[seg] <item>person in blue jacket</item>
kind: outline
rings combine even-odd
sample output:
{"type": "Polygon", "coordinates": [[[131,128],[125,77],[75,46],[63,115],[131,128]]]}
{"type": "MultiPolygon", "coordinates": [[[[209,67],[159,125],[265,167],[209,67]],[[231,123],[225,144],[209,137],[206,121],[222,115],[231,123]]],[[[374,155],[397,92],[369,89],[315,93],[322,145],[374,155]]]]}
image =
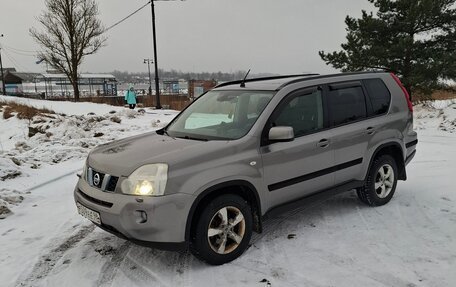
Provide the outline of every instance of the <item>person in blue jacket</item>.
{"type": "Polygon", "coordinates": [[[134,90],[134,89],[133,85],[130,85],[129,90],[128,89],[125,93],[125,100],[129,106],[130,109],[134,109],[137,103],[136,98],[136,93],[134,90]]]}

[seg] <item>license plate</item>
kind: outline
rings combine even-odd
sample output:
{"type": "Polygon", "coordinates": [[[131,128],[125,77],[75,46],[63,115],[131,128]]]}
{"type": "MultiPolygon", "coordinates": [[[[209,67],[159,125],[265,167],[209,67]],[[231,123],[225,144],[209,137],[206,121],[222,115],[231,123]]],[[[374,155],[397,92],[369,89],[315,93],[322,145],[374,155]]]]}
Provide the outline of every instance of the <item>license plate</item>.
{"type": "Polygon", "coordinates": [[[99,213],[88,208],[78,202],[76,203],[77,207],[78,213],[84,217],[95,223],[100,224],[101,224],[100,214],[99,213]]]}

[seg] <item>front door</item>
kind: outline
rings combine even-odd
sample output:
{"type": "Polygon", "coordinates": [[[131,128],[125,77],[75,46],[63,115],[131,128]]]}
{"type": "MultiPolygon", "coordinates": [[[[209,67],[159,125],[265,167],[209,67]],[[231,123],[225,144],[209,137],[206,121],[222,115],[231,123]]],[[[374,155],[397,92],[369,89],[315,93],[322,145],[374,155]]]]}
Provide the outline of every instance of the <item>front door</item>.
{"type": "Polygon", "coordinates": [[[295,140],[288,142],[270,142],[262,143],[260,150],[263,162],[265,184],[269,192],[269,206],[281,204],[330,187],[334,184],[334,172],[331,168],[334,164],[334,152],[332,148],[332,134],[327,128],[326,114],[324,110],[324,100],[322,90],[318,88],[307,88],[292,93],[284,99],[273,113],[265,129],[266,138],[270,127],[279,126],[290,126],[294,128],[295,140]]]}

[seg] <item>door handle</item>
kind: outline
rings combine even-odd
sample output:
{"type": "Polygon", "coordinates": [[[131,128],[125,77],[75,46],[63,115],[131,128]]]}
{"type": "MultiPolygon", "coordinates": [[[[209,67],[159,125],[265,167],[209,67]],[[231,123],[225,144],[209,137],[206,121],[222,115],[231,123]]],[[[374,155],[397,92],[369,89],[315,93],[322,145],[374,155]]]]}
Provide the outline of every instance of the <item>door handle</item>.
{"type": "Polygon", "coordinates": [[[318,148],[319,147],[324,148],[328,147],[330,143],[329,140],[325,139],[323,139],[321,140],[317,143],[318,148]]]}
{"type": "Polygon", "coordinates": [[[366,130],[368,135],[373,135],[375,133],[375,129],[372,127],[368,127],[366,130]]]}

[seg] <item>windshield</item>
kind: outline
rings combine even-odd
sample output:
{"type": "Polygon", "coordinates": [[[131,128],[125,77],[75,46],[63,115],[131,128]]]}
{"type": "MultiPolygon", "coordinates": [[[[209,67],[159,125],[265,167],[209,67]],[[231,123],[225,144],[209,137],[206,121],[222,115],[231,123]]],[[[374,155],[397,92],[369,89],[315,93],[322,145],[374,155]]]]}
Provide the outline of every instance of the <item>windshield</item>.
{"type": "Polygon", "coordinates": [[[198,140],[231,140],[238,139],[247,134],[273,96],[273,91],[251,91],[245,90],[225,91],[211,91],[205,94],[184,111],[169,125],[165,131],[169,136],[183,138],[198,140]]]}

